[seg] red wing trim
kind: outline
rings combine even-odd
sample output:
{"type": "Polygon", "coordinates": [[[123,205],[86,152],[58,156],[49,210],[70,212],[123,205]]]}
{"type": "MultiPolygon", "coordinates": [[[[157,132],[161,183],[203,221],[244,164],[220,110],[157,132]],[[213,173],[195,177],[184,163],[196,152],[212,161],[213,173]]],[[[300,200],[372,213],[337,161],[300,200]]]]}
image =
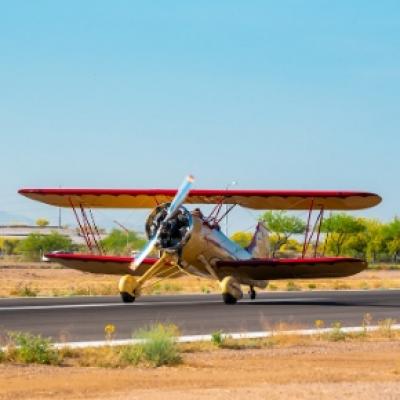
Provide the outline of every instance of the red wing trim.
{"type": "MultiPolygon", "coordinates": [[[[57,260],[57,259],[66,260],[71,260],[93,262],[109,262],[125,264],[128,263],[132,263],[134,259],[133,257],[110,256],[106,256],[83,254],[59,253],[50,253],[45,255],[46,258],[57,260]]],[[[159,260],[156,258],[145,258],[141,264],[152,265],[159,260]]]]}
{"type": "MultiPolygon", "coordinates": [[[[321,197],[326,198],[334,197],[339,198],[343,198],[355,196],[365,197],[378,196],[374,193],[359,191],[340,191],[318,190],[255,190],[237,189],[233,190],[207,189],[192,189],[187,197],[194,197],[199,196],[210,197],[219,196],[224,197],[239,196],[250,197],[254,196],[269,197],[277,196],[278,197],[294,197],[317,198],[321,197]]],[[[58,188],[45,188],[41,189],[20,189],[18,193],[24,195],[32,194],[53,195],[67,196],[98,195],[105,195],[118,196],[122,195],[135,196],[143,195],[152,196],[162,195],[173,196],[177,193],[177,189],[105,189],[101,188],[97,189],[83,188],[78,189],[72,188],[68,189],[58,188]]]]}
{"type": "Polygon", "coordinates": [[[363,260],[347,257],[319,257],[315,258],[305,258],[283,259],[273,259],[269,258],[261,259],[239,260],[221,260],[216,263],[216,265],[221,267],[226,266],[263,266],[267,265],[269,266],[292,265],[299,265],[322,264],[335,264],[343,262],[352,263],[350,262],[358,263],[363,262],[363,260]]]}

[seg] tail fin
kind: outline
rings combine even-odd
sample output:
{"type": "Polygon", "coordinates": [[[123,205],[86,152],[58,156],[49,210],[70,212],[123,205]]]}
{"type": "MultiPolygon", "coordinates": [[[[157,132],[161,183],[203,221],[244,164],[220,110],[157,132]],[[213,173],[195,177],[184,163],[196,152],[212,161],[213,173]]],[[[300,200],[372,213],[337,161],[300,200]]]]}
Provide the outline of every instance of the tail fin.
{"type": "Polygon", "coordinates": [[[257,224],[255,232],[249,246],[248,246],[246,250],[251,253],[254,258],[268,258],[270,255],[270,249],[269,232],[265,225],[261,221],[257,224]]]}

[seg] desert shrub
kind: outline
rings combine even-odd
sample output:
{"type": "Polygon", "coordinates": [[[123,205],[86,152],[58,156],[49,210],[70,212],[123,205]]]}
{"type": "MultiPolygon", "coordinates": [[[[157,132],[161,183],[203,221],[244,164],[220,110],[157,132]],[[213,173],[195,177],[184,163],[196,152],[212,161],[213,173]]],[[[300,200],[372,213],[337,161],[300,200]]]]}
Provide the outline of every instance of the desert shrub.
{"type": "Polygon", "coordinates": [[[316,327],[318,334],[317,332],[318,340],[321,340],[321,329],[324,329],[325,325],[325,321],[320,319],[314,321],[315,329],[316,327]]]}
{"type": "Polygon", "coordinates": [[[138,365],[142,359],[143,357],[143,346],[137,345],[127,345],[129,346],[125,346],[121,349],[120,356],[122,362],[128,364],[134,365],[138,365]]]}
{"type": "Polygon", "coordinates": [[[121,363],[120,349],[116,347],[110,346],[105,346],[97,349],[96,347],[70,350],[65,357],[75,359],[73,363],[82,367],[92,367],[113,368],[117,368],[122,366],[127,363],[121,363]]]}
{"type": "Polygon", "coordinates": [[[394,319],[388,318],[378,322],[379,326],[379,331],[382,336],[386,337],[391,338],[393,334],[393,323],[394,325],[396,321],[394,319]]]}
{"type": "Polygon", "coordinates": [[[1,348],[0,351],[0,363],[4,361],[5,361],[6,357],[5,353],[1,348]]]}
{"type": "Polygon", "coordinates": [[[13,290],[11,294],[16,296],[23,297],[36,297],[39,292],[39,290],[34,288],[28,284],[27,285],[23,285],[19,286],[13,290]]]}
{"type": "Polygon", "coordinates": [[[370,313],[366,313],[363,315],[362,326],[363,330],[362,334],[365,336],[367,335],[368,331],[368,327],[370,326],[373,319],[371,314],[370,313]]]}
{"type": "Polygon", "coordinates": [[[351,286],[348,284],[344,282],[340,281],[335,281],[333,285],[333,289],[336,290],[347,290],[351,289],[351,286]]]}
{"type": "Polygon", "coordinates": [[[292,281],[288,281],[286,286],[286,290],[289,291],[300,291],[301,289],[301,287],[296,284],[292,281]]]}
{"type": "Polygon", "coordinates": [[[179,292],[183,290],[182,286],[176,283],[168,283],[168,282],[163,285],[164,292],[179,292]]]}
{"type": "Polygon", "coordinates": [[[39,234],[35,233],[30,234],[27,238],[20,241],[19,242],[15,249],[16,253],[23,255],[25,259],[35,261],[39,260],[42,255],[48,252],[58,250],[71,251],[75,249],[74,245],[69,237],[62,235],[57,232],[53,232],[48,235],[39,234]]]}
{"type": "Polygon", "coordinates": [[[39,292],[39,290],[33,287],[28,283],[19,283],[18,285],[10,290],[9,293],[10,296],[27,297],[36,297],[39,292]]]}
{"type": "Polygon", "coordinates": [[[370,288],[368,283],[364,281],[362,281],[361,283],[360,281],[359,288],[363,290],[368,290],[370,288]]]}
{"type": "Polygon", "coordinates": [[[133,231],[125,232],[121,230],[117,229],[113,229],[109,235],[101,241],[102,246],[107,253],[114,254],[126,254],[135,249],[141,249],[146,242],[139,234],[133,231]]]}
{"type": "Polygon", "coordinates": [[[269,284],[268,287],[268,289],[272,291],[276,291],[278,288],[277,286],[273,284],[269,284]]]}
{"type": "Polygon", "coordinates": [[[214,331],[211,335],[211,342],[215,345],[219,347],[224,344],[225,338],[221,330],[216,330],[218,331],[214,331]]]}
{"type": "Polygon", "coordinates": [[[157,294],[155,295],[161,294],[162,290],[161,289],[161,284],[159,283],[157,283],[153,285],[148,289],[149,294],[157,294]]]}
{"type": "Polygon", "coordinates": [[[17,247],[20,240],[16,239],[2,239],[1,243],[0,244],[0,248],[3,255],[14,255],[17,247]]]}
{"type": "Polygon", "coordinates": [[[201,288],[201,292],[207,294],[208,294],[212,291],[211,290],[208,286],[202,286],[201,288]]]}
{"type": "Polygon", "coordinates": [[[141,356],[141,357],[151,365],[156,367],[164,365],[170,365],[179,363],[181,359],[176,341],[176,338],[178,334],[178,328],[174,325],[166,325],[159,323],[145,329],[141,329],[134,334],[134,338],[144,340],[140,344],[136,345],[141,356]]]}
{"type": "Polygon", "coordinates": [[[277,340],[275,336],[274,335],[261,339],[262,348],[263,347],[268,348],[272,348],[276,346],[277,344],[277,340]]]}
{"type": "Polygon", "coordinates": [[[42,337],[39,335],[35,335],[28,333],[17,332],[9,334],[13,346],[10,348],[10,356],[18,362],[27,363],[50,364],[57,364],[61,361],[58,352],[53,347],[50,340],[42,337]]]}
{"type": "Polygon", "coordinates": [[[313,290],[317,288],[317,285],[314,283],[310,283],[309,285],[308,283],[308,288],[311,290],[313,290]]]}
{"type": "Polygon", "coordinates": [[[339,321],[335,321],[337,322],[332,323],[330,332],[327,333],[327,339],[330,341],[335,341],[333,342],[341,341],[345,340],[346,336],[342,329],[342,325],[339,321]]]}
{"type": "Polygon", "coordinates": [[[382,282],[378,281],[379,282],[374,282],[372,285],[373,289],[384,289],[384,284],[382,282]]]}
{"type": "Polygon", "coordinates": [[[88,296],[92,295],[92,291],[90,286],[80,286],[71,288],[68,294],[70,296],[88,296]]]}

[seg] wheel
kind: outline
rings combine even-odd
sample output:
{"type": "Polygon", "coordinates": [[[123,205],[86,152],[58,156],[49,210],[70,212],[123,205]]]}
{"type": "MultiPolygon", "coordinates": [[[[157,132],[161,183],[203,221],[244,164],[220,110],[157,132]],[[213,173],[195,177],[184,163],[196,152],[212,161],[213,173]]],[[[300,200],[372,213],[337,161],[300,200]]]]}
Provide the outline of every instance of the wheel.
{"type": "Polygon", "coordinates": [[[222,295],[224,303],[227,304],[236,304],[237,300],[235,297],[228,293],[223,293],[222,295]]]}
{"type": "Polygon", "coordinates": [[[226,277],[221,280],[223,281],[220,281],[220,285],[222,293],[223,300],[225,304],[236,304],[237,300],[241,299],[243,296],[240,285],[236,278],[232,276],[226,276],[226,277]]]}
{"type": "Polygon", "coordinates": [[[135,300],[135,296],[133,296],[130,294],[126,292],[121,292],[120,294],[123,302],[126,303],[133,303],[135,300]]]}
{"type": "Polygon", "coordinates": [[[135,301],[135,297],[136,297],[141,293],[139,293],[137,280],[132,276],[130,275],[126,275],[122,277],[121,276],[119,283],[119,291],[123,302],[126,303],[131,303],[135,301]]]}

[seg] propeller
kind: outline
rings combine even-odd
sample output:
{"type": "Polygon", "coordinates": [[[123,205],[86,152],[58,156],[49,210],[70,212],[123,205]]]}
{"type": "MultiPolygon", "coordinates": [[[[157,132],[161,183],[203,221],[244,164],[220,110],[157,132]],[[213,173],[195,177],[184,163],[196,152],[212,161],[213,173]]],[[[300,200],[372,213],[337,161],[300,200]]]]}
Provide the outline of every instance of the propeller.
{"type": "Polygon", "coordinates": [[[177,192],[173,200],[168,207],[166,217],[160,225],[157,231],[142,250],[138,257],[135,257],[134,261],[131,268],[133,269],[137,268],[154,248],[156,245],[159,238],[160,233],[164,224],[169,220],[174,217],[177,212],[181,206],[184,202],[191,188],[194,181],[194,176],[190,175],[185,178],[177,192]]]}

